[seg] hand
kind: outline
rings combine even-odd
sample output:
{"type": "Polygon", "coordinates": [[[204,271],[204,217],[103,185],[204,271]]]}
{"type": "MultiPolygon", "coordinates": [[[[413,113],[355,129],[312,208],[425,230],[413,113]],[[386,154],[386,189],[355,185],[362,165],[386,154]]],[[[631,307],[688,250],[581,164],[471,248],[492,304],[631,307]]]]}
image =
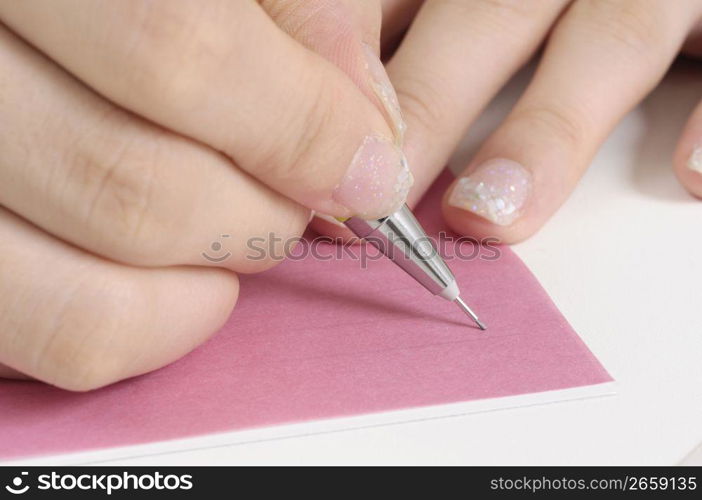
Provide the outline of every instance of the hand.
{"type": "Polygon", "coordinates": [[[0,364],[0,375],[17,376],[21,373],[68,389],[87,390],[164,366],[200,344],[226,320],[240,290],[235,272],[257,272],[276,264],[273,255],[256,261],[247,256],[247,239],[272,235],[284,241],[302,234],[312,209],[333,215],[378,217],[396,210],[403,202],[412,181],[401,153],[396,104],[383,93],[390,85],[378,57],[380,10],[376,2],[311,3],[300,0],[254,1],[96,0],[24,1],[0,0],[0,100],[3,112],[0,122],[0,364]],[[214,242],[221,253],[205,258],[214,242]]]}
{"type": "MultiPolygon", "coordinates": [[[[473,120],[510,77],[546,43],[535,77],[504,123],[488,139],[444,197],[443,209],[447,222],[458,232],[475,236],[496,236],[508,243],[521,240],[536,232],[567,198],[597,150],[619,120],[657,84],[681,49],[688,55],[702,55],[702,0],[425,0],[385,0],[387,46],[393,46],[401,30],[411,21],[411,27],[387,65],[407,123],[405,150],[416,181],[409,200],[415,202],[436,177],[473,120]]],[[[691,193],[702,197],[702,105],[693,112],[674,155],[674,170],[682,183],[691,193]]]]}

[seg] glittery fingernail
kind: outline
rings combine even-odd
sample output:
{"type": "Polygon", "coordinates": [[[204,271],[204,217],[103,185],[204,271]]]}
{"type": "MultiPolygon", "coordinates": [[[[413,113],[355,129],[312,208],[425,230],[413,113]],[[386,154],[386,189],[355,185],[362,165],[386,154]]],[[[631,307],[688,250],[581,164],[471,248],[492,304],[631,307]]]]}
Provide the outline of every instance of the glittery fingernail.
{"type": "Polygon", "coordinates": [[[448,204],[457,208],[472,212],[498,225],[505,226],[510,225],[522,214],[522,210],[530,194],[532,181],[530,172],[517,162],[505,159],[493,159],[482,164],[469,175],[458,180],[449,197],[448,204]]]}
{"type": "Polygon", "coordinates": [[[402,115],[397,95],[386,71],[384,66],[374,50],[369,45],[363,44],[366,67],[371,79],[371,86],[383,106],[394,132],[396,141],[399,146],[403,144],[406,125],[402,115]]]}
{"type": "Polygon", "coordinates": [[[333,193],[334,200],[348,209],[353,215],[367,219],[381,218],[398,210],[405,201],[413,180],[403,153],[398,146],[388,139],[372,136],[367,136],[357,151],[344,177],[333,193]]]}
{"type": "Polygon", "coordinates": [[[695,146],[688,160],[687,165],[689,169],[702,174],[702,146],[695,146]]]}

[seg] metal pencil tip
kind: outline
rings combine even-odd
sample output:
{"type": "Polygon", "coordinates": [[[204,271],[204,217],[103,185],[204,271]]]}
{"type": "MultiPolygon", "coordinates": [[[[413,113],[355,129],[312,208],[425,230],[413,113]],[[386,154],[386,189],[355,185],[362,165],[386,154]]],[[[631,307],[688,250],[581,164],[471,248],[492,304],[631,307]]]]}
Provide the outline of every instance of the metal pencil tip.
{"type": "Polygon", "coordinates": [[[463,300],[459,296],[454,300],[459,306],[477,325],[483,331],[487,329],[486,325],[481,322],[478,317],[463,300]]]}

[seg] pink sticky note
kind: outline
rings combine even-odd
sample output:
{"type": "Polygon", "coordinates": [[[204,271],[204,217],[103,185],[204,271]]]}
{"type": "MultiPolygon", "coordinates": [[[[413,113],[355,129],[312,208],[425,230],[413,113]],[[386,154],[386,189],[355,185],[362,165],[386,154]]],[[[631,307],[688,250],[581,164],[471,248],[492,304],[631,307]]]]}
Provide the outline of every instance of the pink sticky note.
{"type": "MultiPolygon", "coordinates": [[[[37,383],[0,381],[0,459],[102,448],[289,423],[586,386],[611,381],[610,376],[581,341],[528,270],[508,248],[501,247],[499,259],[449,260],[464,297],[490,328],[486,333],[477,330],[455,305],[431,295],[386,259],[371,260],[363,270],[360,261],[350,258],[289,260],[267,273],[243,277],[240,301],[228,322],[213,339],[178,362],[156,372],[89,393],[75,394],[37,383]]],[[[416,212],[428,232],[437,233],[442,227],[437,203],[450,177],[445,174],[416,212]]],[[[317,253],[323,257],[337,253],[338,248],[321,245],[317,253]]],[[[493,251],[482,251],[483,258],[494,256],[493,251]]]]}

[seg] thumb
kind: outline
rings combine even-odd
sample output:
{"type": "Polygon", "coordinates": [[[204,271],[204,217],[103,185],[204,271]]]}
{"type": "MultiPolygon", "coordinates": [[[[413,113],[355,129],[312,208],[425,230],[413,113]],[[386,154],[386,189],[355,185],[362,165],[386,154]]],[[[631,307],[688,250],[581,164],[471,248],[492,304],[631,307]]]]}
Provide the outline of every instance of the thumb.
{"type": "Polygon", "coordinates": [[[398,144],[402,144],[406,126],[401,113],[398,98],[380,57],[380,41],[382,22],[382,6],[379,0],[330,0],[319,2],[310,2],[303,0],[262,0],[261,5],[281,29],[303,45],[339,67],[357,86],[385,115],[394,133],[398,144]]]}
{"type": "Polygon", "coordinates": [[[269,176],[266,168],[253,174],[275,189],[320,212],[343,217],[379,218],[398,210],[405,201],[413,180],[401,148],[404,129],[400,115],[398,101],[378,55],[380,20],[379,2],[372,0],[328,0],[320,2],[308,2],[297,0],[280,0],[260,4],[275,24],[293,38],[289,46],[282,42],[276,47],[269,43],[262,58],[286,58],[296,74],[304,74],[304,81],[280,89],[292,102],[285,102],[282,108],[302,109],[301,116],[306,118],[277,144],[277,168],[269,176]]]}
{"type": "MultiPolygon", "coordinates": [[[[306,47],[339,67],[384,115],[392,129],[397,143],[403,145],[406,125],[401,113],[398,98],[379,56],[379,51],[382,21],[382,6],[378,0],[336,0],[312,3],[299,0],[264,0],[261,4],[280,28],[306,47]]],[[[311,226],[320,233],[347,238],[352,237],[352,233],[333,217],[318,213],[311,226]]]]}
{"type": "MultiPolygon", "coordinates": [[[[386,117],[344,71],[284,32],[257,2],[156,2],[142,9],[140,3],[105,2],[89,12],[80,7],[78,0],[70,0],[72,16],[64,16],[65,4],[37,2],[0,3],[2,21],[70,72],[104,96],[139,115],[224,153],[239,167],[269,187],[309,208],[336,216],[378,218],[393,212],[405,201],[412,179],[392,128],[386,117]],[[124,42],[124,34],[140,29],[139,50],[124,42]]],[[[334,1],[298,3],[301,8],[314,3],[321,9],[334,1]]],[[[328,29],[341,29],[348,24],[338,23],[328,29]]],[[[258,209],[244,206],[242,210],[258,209]]]]}

